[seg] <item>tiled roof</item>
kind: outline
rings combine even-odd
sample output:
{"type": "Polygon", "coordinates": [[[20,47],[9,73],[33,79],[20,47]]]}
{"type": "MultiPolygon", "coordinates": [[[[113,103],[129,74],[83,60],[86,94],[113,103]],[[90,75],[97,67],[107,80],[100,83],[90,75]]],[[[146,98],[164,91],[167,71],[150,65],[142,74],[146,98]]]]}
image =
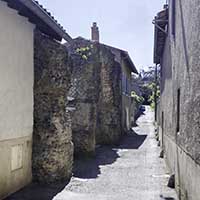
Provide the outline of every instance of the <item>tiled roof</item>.
{"type": "Polygon", "coordinates": [[[48,8],[44,8],[43,5],[40,4],[39,1],[31,0],[34,2],[45,12],[46,12],[47,15],[59,26],[62,30],[66,32],[66,31],[62,25],[57,21],[51,13],[51,12],[46,9],[48,8]]]}
{"type": "Polygon", "coordinates": [[[73,41],[71,37],[68,35],[66,31],[61,24],[58,23],[58,22],[47,9],[42,6],[38,1],[34,0],[2,0],[7,2],[8,6],[14,9],[18,10],[19,14],[24,16],[28,18],[32,23],[36,24],[37,28],[42,32],[46,34],[55,39],[60,40],[64,39],[68,42],[72,42],[73,41]]]}

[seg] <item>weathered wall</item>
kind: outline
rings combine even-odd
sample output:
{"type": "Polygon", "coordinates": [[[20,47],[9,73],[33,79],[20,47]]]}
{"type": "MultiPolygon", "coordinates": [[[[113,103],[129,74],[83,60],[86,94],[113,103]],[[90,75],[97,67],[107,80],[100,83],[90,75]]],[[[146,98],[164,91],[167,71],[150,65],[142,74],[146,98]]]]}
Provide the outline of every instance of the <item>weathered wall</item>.
{"type": "Polygon", "coordinates": [[[119,73],[118,71],[118,76],[120,72],[120,74],[120,75],[118,79],[119,87],[118,85],[119,89],[118,91],[121,96],[121,100],[119,99],[118,98],[118,103],[121,102],[120,110],[121,114],[120,115],[121,125],[120,129],[122,134],[128,132],[134,122],[134,118],[135,114],[137,111],[137,107],[135,103],[131,97],[132,72],[129,67],[127,62],[123,59],[121,50],[114,48],[110,48],[107,46],[112,53],[113,53],[115,61],[120,65],[120,71],[119,73]],[[126,88],[123,88],[123,83],[122,83],[125,78],[127,79],[128,89],[128,91],[122,91],[126,88]]]}
{"type": "Polygon", "coordinates": [[[121,62],[122,71],[126,77],[128,81],[128,92],[122,91],[122,122],[123,132],[126,133],[130,130],[132,124],[131,122],[131,118],[133,114],[133,105],[135,104],[131,104],[134,102],[131,99],[131,90],[130,92],[131,86],[131,70],[127,67],[127,63],[123,60],[121,62]]]}
{"type": "Polygon", "coordinates": [[[0,30],[4,30],[0,32],[0,109],[0,158],[1,162],[0,167],[0,199],[28,184],[31,180],[31,148],[33,124],[33,32],[34,26],[25,18],[19,15],[15,10],[8,8],[6,3],[0,1],[0,30]]]}
{"type": "MultiPolygon", "coordinates": [[[[164,122],[160,125],[164,127],[162,130],[164,134],[164,146],[168,163],[171,169],[176,175],[176,187],[181,200],[200,200],[199,191],[200,175],[200,148],[199,144],[200,138],[200,128],[199,124],[200,120],[200,67],[200,61],[199,57],[200,53],[200,46],[199,42],[200,36],[200,23],[199,19],[200,15],[200,0],[183,0],[181,1],[176,1],[176,31],[175,38],[171,33],[171,26],[170,24],[168,37],[163,58],[162,67],[163,79],[161,102],[160,117],[161,119],[161,112],[164,112],[164,122]],[[176,129],[177,123],[177,103],[178,89],[180,89],[180,129],[178,133],[176,129]],[[171,63],[165,62],[171,58],[172,56],[171,63]]],[[[171,3],[170,6],[170,23],[172,19],[171,12],[171,3]]]]}
{"type": "Polygon", "coordinates": [[[33,176],[36,181],[47,183],[50,183],[69,179],[71,177],[73,158],[73,149],[71,129],[71,121],[69,113],[66,109],[67,103],[67,96],[70,83],[71,69],[71,62],[68,56],[66,47],[57,42],[52,40],[38,32],[35,32],[35,73],[34,96],[34,123],[33,146],[33,176]]]}
{"type": "Polygon", "coordinates": [[[121,135],[121,106],[122,102],[121,89],[121,65],[115,61],[116,58],[110,50],[104,45],[86,40],[82,38],[76,38],[73,45],[67,48],[70,50],[73,61],[72,85],[70,89],[69,95],[71,99],[75,99],[73,105],[75,109],[72,113],[72,120],[73,140],[75,147],[75,154],[93,154],[95,151],[95,144],[112,144],[116,143],[121,135]]]}
{"type": "Polygon", "coordinates": [[[100,68],[100,90],[98,103],[97,118],[96,141],[99,144],[113,144],[118,142],[120,137],[122,134],[121,122],[122,104],[121,81],[121,67],[119,63],[115,61],[115,57],[107,47],[100,45],[99,48],[99,57],[101,65],[100,68]]]}
{"type": "Polygon", "coordinates": [[[73,139],[75,150],[76,155],[82,154],[89,155],[93,155],[95,151],[96,140],[95,139],[96,122],[97,114],[97,104],[99,96],[100,67],[98,51],[98,45],[96,44],[81,38],[74,39],[74,45],[67,47],[70,51],[73,62],[73,67],[72,74],[71,85],[69,93],[69,97],[75,101],[71,102],[75,109],[72,113],[72,125],[73,139]]]}

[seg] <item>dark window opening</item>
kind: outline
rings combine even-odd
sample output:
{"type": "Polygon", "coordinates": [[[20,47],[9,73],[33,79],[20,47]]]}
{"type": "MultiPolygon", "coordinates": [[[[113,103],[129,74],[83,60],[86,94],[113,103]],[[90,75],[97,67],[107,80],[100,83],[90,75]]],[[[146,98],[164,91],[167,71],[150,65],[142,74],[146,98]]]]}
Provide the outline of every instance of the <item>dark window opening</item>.
{"type": "Polygon", "coordinates": [[[162,119],[161,123],[162,131],[164,130],[164,112],[162,112],[162,119]]]}
{"type": "Polygon", "coordinates": [[[173,36],[175,37],[175,33],[176,21],[176,0],[171,0],[171,5],[172,19],[171,18],[172,22],[171,27],[172,31],[171,31],[173,36]]]}
{"type": "Polygon", "coordinates": [[[177,94],[177,129],[176,127],[177,130],[175,131],[179,132],[180,130],[180,89],[178,89],[177,94]]]}
{"type": "Polygon", "coordinates": [[[130,83],[125,73],[123,73],[122,76],[122,90],[123,94],[130,95],[130,83]]]}
{"type": "Polygon", "coordinates": [[[162,134],[161,138],[162,137],[161,139],[163,148],[164,146],[164,112],[162,112],[162,120],[161,118],[162,121],[161,122],[162,134]]]}
{"type": "Polygon", "coordinates": [[[126,76],[126,90],[125,91],[127,95],[128,93],[128,80],[126,76]]]}

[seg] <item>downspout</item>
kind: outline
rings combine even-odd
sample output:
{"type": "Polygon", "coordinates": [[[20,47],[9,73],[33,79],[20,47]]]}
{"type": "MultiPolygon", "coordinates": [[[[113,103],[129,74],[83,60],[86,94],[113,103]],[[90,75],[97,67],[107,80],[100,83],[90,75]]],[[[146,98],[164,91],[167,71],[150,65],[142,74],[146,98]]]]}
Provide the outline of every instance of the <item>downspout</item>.
{"type": "Polygon", "coordinates": [[[155,122],[157,122],[157,89],[158,83],[157,78],[158,80],[157,76],[158,78],[157,71],[157,63],[155,66],[155,85],[154,92],[154,96],[155,110],[154,109],[155,113],[154,112],[155,116],[155,122]]]}

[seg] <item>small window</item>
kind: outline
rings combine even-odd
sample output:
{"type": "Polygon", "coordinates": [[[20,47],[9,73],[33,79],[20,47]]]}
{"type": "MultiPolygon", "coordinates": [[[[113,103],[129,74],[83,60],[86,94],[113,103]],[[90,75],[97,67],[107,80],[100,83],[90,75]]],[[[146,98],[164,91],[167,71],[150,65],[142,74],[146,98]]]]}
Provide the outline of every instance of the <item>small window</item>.
{"type": "Polygon", "coordinates": [[[126,77],[124,73],[122,73],[122,92],[125,93],[126,93],[126,77]]]}
{"type": "Polygon", "coordinates": [[[123,73],[122,76],[122,92],[125,94],[130,94],[130,83],[125,73],[123,73]]]}
{"type": "Polygon", "coordinates": [[[161,123],[162,131],[164,131],[164,112],[162,112],[162,117],[161,121],[162,119],[161,123]]]}
{"type": "Polygon", "coordinates": [[[162,137],[161,135],[162,139],[161,137],[162,147],[164,147],[164,112],[162,112],[162,123],[161,121],[162,125],[161,123],[162,133],[162,137]]]}
{"type": "Polygon", "coordinates": [[[176,0],[171,0],[171,7],[172,19],[171,17],[172,22],[171,24],[171,28],[172,32],[171,30],[173,36],[175,37],[175,33],[176,21],[176,0]]]}
{"type": "Polygon", "coordinates": [[[180,89],[178,89],[177,94],[177,129],[176,127],[177,130],[175,131],[179,132],[180,130],[180,89]]]}
{"type": "Polygon", "coordinates": [[[130,92],[130,87],[129,80],[126,76],[126,94],[128,94],[129,96],[130,92]]]}

